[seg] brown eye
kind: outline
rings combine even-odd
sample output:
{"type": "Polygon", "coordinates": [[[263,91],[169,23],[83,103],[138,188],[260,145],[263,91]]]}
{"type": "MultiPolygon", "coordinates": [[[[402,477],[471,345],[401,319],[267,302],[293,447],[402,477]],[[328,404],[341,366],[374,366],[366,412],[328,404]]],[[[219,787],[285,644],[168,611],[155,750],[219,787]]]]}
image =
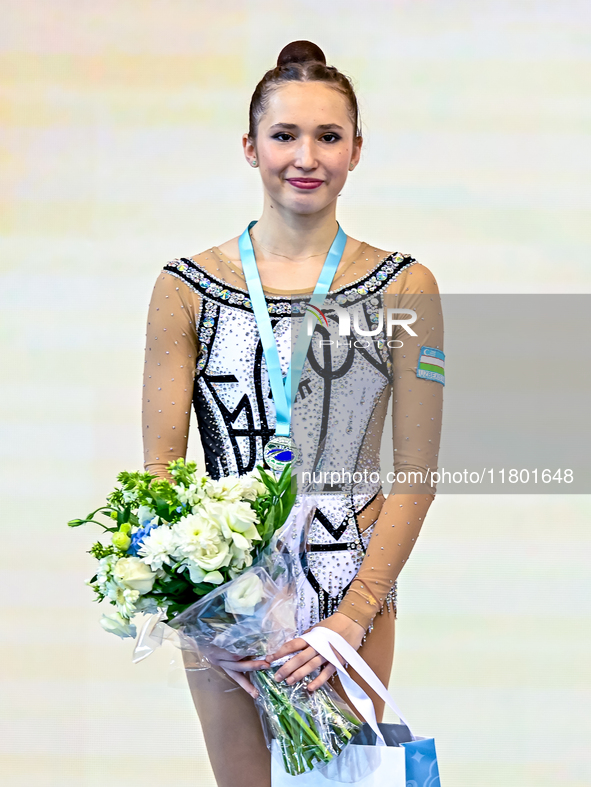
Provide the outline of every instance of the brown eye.
{"type": "Polygon", "coordinates": [[[282,142],[285,141],[289,141],[294,138],[289,134],[286,132],[279,132],[275,134],[274,134],[272,138],[282,142]]]}
{"type": "Polygon", "coordinates": [[[328,132],[321,137],[321,141],[322,140],[329,143],[333,143],[341,139],[341,137],[337,134],[333,132],[328,132]]]}

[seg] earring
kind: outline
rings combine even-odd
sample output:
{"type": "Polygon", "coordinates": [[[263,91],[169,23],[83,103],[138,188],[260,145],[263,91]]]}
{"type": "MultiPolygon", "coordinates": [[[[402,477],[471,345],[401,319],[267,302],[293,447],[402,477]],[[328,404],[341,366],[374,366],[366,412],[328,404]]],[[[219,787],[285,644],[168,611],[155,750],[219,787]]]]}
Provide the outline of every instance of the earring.
{"type": "Polygon", "coordinates": [[[253,167],[257,167],[258,165],[256,158],[251,161],[251,166],[253,167]]]}
{"type": "Polygon", "coordinates": [[[354,164],[350,164],[349,169],[351,171],[353,171],[355,167],[355,165],[354,164]]]}

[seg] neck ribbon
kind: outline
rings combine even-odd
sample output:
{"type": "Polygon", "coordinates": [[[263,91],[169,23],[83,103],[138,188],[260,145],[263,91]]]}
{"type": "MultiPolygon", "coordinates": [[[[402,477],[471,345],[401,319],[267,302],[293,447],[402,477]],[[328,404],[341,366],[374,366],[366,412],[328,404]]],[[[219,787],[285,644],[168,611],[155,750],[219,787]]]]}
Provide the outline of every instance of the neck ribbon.
{"type": "MultiPolygon", "coordinates": [[[[305,321],[303,321],[293,349],[291,361],[285,379],[283,379],[278,351],[262,286],[249,230],[257,223],[252,221],[239,239],[239,249],[242,266],[260,337],[269,377],[270,386],[276,410],[276,428],[275,435],[267,444],[264,451],[265,462],[274,470],[281,470],[290,462],[296,458],[296,446],[290,434],[292,403],[292,393],[297,391],[303,367],[311,339],[304,327],[305,321]]],[[[322,306],[342,257],[347,238],[345,233],[340,226],[329,250],[315,288],[307,306],[318,308],[322,306]]]]}

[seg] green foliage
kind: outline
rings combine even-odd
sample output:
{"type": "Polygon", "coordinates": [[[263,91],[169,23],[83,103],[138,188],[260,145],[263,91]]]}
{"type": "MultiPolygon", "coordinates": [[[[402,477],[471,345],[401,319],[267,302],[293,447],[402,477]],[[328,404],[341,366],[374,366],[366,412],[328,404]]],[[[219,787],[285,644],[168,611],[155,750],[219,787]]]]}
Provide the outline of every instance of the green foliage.
{"type": "Polygon", "coordinates": [[[110,544],[106,546],[99,542],[95,542],[95,543],[88,552],[98,560],[99,560],[110,555],[122,554],[114,545],[110,544]]]}
{"type": "Polygon", "coordinates": [[[278,480],[259,465],[257,469],[261,480],[267,489],[268,494],[259,498],[251,503],[259,518],[258,530],[262,540],[257,551],[261,551],[268,545],[276,530],[284,524],[293,506],[296,497],[291,488],[291,466],[287,464],[278,480]]]}
{"type": "MultiPolygon", "coordinates": [[[[119,484],[107,497],[107,505],[101,506],[84,518],[71,519],[68,523],[68,527],[78,527],[84,524],[93,523],[103,528],[104,532],[114,533],[114,542],[107,545],[96,542],[89,551],[98,561],[108,556],[124,557],[127,553],[126,545],[140,525],[137,514],[139,506],[146,506],[158,516],[161,523],[172,525],[191,511],[186,505],[181,504],[174,486],[182,484],[186,488],[204,483],[207,479],[196,476],[197,464],[179,459],[169,464],[168,469],[174,480],[172,484],[168,481],[147,473],[121,471],[117,477],[119,484]],[[97,515],[105,517],[108,525],[95,519],[97,515]]],[[[257,515],[257,529],[262,540],[253,542],[251,555],[254,561],[269,544],[276,530],[284,524],[296,499],[291,487],[291,471],[288,465],[279,478],[261,467],[257,468],[265,492],[249,503],[257,515]]],[[[191,582],[188,569],[180,570],[181,564],[170,566],[165,564],[146,598],[152,598],[160,608],[166,608],[170,619],[192,605],[200,597],[214,590],[218,585],[203,582],[195,583],[191,582]]],[[[89,582],[98,600],[103,600],[105,596],[96,576],[89,582]]],[[[226,582],[232,579],[229,568],[223,566],[220,570],[226,582]]]]}
{"type": "Polygon", "coordinates": [[[184,459],[180,458],[168,464],[168,470],[175,480],[177,484],[183,484],[187,487],[195,482],[194,474],[196,473],[197,467],[196,463],[192,461],[186,463],[184,459]]]}

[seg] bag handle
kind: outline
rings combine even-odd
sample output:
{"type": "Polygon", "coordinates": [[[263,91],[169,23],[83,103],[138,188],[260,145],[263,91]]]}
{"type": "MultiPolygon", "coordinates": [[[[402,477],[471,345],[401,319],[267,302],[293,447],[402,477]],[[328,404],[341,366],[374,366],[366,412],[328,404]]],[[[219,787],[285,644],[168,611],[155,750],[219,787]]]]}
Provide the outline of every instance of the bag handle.
{"type": "Polygon", "coordinates": [[[367,722],[377,737],[377,746],[386,745],[382,733],[379,728],[372,701],[365,691],[349,676],[336,654],[340,655],[355,669],[358,674],[385,702],[397,715],[402,723],[409,728],[412,740],[416,740],[409,726],[390,693],[373,671],[355,650],[340,634],[323,626],[317,626],[300,636],[331,664],[336,667],[342,685],[348,697],[367,722]]]}

